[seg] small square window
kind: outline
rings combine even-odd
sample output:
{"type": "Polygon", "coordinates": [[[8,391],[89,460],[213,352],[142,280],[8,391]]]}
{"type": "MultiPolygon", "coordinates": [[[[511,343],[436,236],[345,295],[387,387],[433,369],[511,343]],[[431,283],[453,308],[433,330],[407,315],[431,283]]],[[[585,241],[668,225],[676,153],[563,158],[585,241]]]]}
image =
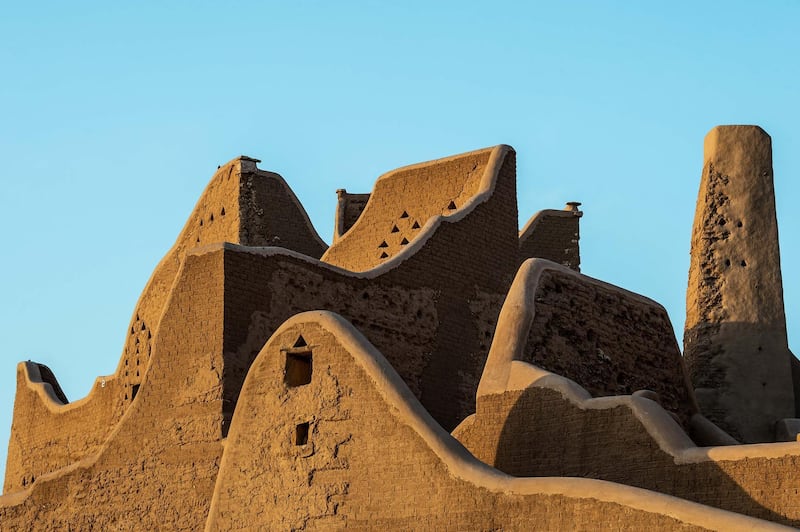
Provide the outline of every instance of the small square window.
{"type": "Polygon", "coordinates": [[[308,443],[309,429],[310,424],[307,422],[296,425],[294,443],[297,446],[303,446],[308,443]]]}
{"type": "Polygon", "coordinates": [[[310,351],[297,353],[286,352],[285,379],[285,383],[290,387],[302,386],[310,383],[312,374],[312,353],[310,351]]]}

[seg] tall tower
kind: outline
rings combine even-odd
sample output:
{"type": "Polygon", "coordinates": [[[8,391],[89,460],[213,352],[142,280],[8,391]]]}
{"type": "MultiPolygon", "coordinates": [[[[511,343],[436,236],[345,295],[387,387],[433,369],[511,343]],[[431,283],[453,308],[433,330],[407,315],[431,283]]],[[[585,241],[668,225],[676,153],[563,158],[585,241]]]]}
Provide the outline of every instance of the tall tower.
{"type": "Polygon", "coordinates": [[[701,412],[741,441],[746,443],[774,441],[775,422],[794,417],[794,394],[786,330],[773,180],[771,140],[768,134],[757,126],[719,126],[709,131],[704,143],[704,166],[698,198],[692,236],[684,346],[685,359],[701,412]]]}

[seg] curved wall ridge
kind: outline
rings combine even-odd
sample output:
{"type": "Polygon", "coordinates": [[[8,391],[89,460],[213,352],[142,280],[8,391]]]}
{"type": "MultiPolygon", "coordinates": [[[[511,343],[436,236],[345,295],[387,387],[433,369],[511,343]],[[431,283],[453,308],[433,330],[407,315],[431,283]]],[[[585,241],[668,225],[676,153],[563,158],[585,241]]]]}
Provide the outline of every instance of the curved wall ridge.
{"type": "Polygon", "coordinates": [[[800,482],[793,473],[800,464],[800,446],[794,443],[739,445],[719,447],[697,447],[672,416],[657,403],[659,397],[651,391],[639,391],[632,395],[594,398],[575,382],[514,359],[510,364],[507,391],[496,390],[479,396],[476,411],[451,433],[479,460],[516,477],[589,477],[665,493],[682,499],[795,527],[800,526],[800,505],[793,494],[800,488],[800,482]]]}
{"type": "Polygon", "coordinates": [[[664,308],[647,298],[578,273],[570,269],[543,259],[527,259],[520,268],[501,311],[495,336],[477,394],[500,393],[506,390],[512,360],[522,360],[571,379],[587,389],[593,396],[628,395],[640,389],[649,389],[658,393],[665,408],[677,415],[685,426],[697,410],[669,319],[664,308]]]}
{"type": "MultiPolygon", "coordinates": [[[[452,434],[480,460],[514,476],[527,477],[590,477],[662,492],[687,500],[792,526],[800,526],[800,505],[792,495],[800,488],[800,482],[792,472],[800,463],[800,447],[795,443],[698,447],[684,431],[696,429],[697,408],[679,412],[664,410],[662,395],[651,390],[639,390],[628,396],[596,397],[574,381],[524,361],[532,337],[530,331],[544,300],[540,288],[549,271],[561,272],[574,278],[585,277],[542,259],[532,259],[523,263],[501,311],[496,333],[478,390],[476,413],[463,421],[452,434]]],[[[645,298],[630,294],[638,302],[655,305],[645,298]]]]}
{"type": "Polygon", "coordinates": [[[394,170],[378,178],[363,211],[349,230],[336,240],[322,257],[323,261],[352,271],[361,272],[389,262],[417,238],[426,239],[435,225],[428,225],[431,218],[451,216],[461,211],[467,210],[490,194],[505,152],[510,147],[498,146],[394,170]]]}
{"type": "MultiPolygon", "coordinates": [[[[176,275],[174,286],[167,300],[140,391],[108,431],[108,435],[88,453],[72,456],[68,466],[35,477],[35,481],[14,493],[0,497],[0,521],[5,529],[23,529],[33,524],[41,529],[148,529],[197,530],[205,519],[221,452],[222,406],[221,368],[225,365],[222,354],[224,277],[224,249],[220,244],[189,250],[176,275]]],[[[50,449],[54,456],[62,450],[50,449]]]]}
{"type": "Polygon", "coordinates": [[[299,314],[282,325],[262,350],[248,373],[222,459],[205,530],[345,528],[512,529],[594,527],[599,522],[619,522],[623,528],[646,527],[745,530],[749,527],[781,528],[776,525],[669,497],[662,494],[589,479],[519,479],[508,476],[476,460],[432,419],[383,356],[349,323],[328,311],[299,314]],[[293,365],[302,361],[303,373],[293,365]]]}
{"type": "MultiPolygon", "coordinates": [[[[267,245],[280,246],[319,258],[326,249],[293,192],[278,174],[259,170],[256,159],[241,156],[218,168],[193,209],[172,247],[156,266],[137,303],[127,332],[122,355],[114,374],[98,378],[86,398],[67,404],[66,396],[54,401],[37,391],[37,378],[32,367],[18,371],[17,390],[4,486],[4,493],[24,488],[30,480],[94,453],[127,408],[141,387],[163,310],[181,264],[189,250],[214,242],[231,242],[246,245],[267,245]]],[[[57,386],[57,381],[50,371],[50,381],[57,386]]]]}
{"type": "Polygon", "coordinates": [[[85,398],[69,403],[50,369],[34,362],[20,363],[5,492],[0,499],[0,528],[201,530],[294,529],[629,529],[750,530],[800,526],[798,443],[741,445],[700,414],[665,309],[649,299],[578,273],[578,204],[540,212],[518,231],[515,151],[502,145],[395,170],[380,177],[370,195],[340,194],[336,239],[328,250],[281,175],[257,169],[255,158],[239,157],[218,169],[173,245],[156,268],[134,310],[116,373],[99,379],[85,398]]]}
{"type": "Polygon", "coordinates": [[[569,202],[564,210],[547,209],[539,211],[530,218],[519,234],[520,262],[530,258],[543,258],[568,267],[580,272],[580,250],[579,246],[580,232],[580,219],[584,213],[577,208],[582,204],[575,202],[569,202]]]}

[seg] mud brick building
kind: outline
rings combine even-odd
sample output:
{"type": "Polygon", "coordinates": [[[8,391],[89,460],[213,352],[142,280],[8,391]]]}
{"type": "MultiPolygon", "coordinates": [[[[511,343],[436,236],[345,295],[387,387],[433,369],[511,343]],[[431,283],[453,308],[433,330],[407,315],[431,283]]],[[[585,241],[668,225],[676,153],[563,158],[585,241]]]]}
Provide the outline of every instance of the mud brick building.
{"type": "Polygon", "coordinates": [[[156,267],[133,312],[116,373],[98,378],[87,397],[69,402],[50,369],[34,362],[20,362],[0,521],[2,530],[203,530],[408,529],[451,530],[609,529],[766,530],[800,525],[796,391],[800,369],[786,343],[769,136],[754,126],[725,126],[709,133],[692,245],[684,359],[665,309],[654,301],[580,273],[579,203],[540,211],[520,231],[517,226],[516,152],[503,145],[397,169],[380,177],[369,195],[339,191],[333,244],[326,246],[282,176],[258,169],[256,159],[241,156],[218,169],[170,250],[156,267]]]}

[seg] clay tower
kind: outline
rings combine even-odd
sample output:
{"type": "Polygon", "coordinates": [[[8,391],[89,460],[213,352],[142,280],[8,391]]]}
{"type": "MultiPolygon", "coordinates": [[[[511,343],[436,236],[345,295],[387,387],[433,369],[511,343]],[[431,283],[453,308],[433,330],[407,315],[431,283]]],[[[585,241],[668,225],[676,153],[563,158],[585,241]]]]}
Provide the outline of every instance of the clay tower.
{"type": "Polygon", "coordinates": [[[684,338],[684,355],[702,413],[744,442],[774,441],[774,424],[782,419],[794,417],[794,396],[786,331],[773,181],[771,142],[769,135],[758,126],[720,126],[711,130],[705,138],[704,165],[693,228],[687,300],[687,314],[684,338]]]}

